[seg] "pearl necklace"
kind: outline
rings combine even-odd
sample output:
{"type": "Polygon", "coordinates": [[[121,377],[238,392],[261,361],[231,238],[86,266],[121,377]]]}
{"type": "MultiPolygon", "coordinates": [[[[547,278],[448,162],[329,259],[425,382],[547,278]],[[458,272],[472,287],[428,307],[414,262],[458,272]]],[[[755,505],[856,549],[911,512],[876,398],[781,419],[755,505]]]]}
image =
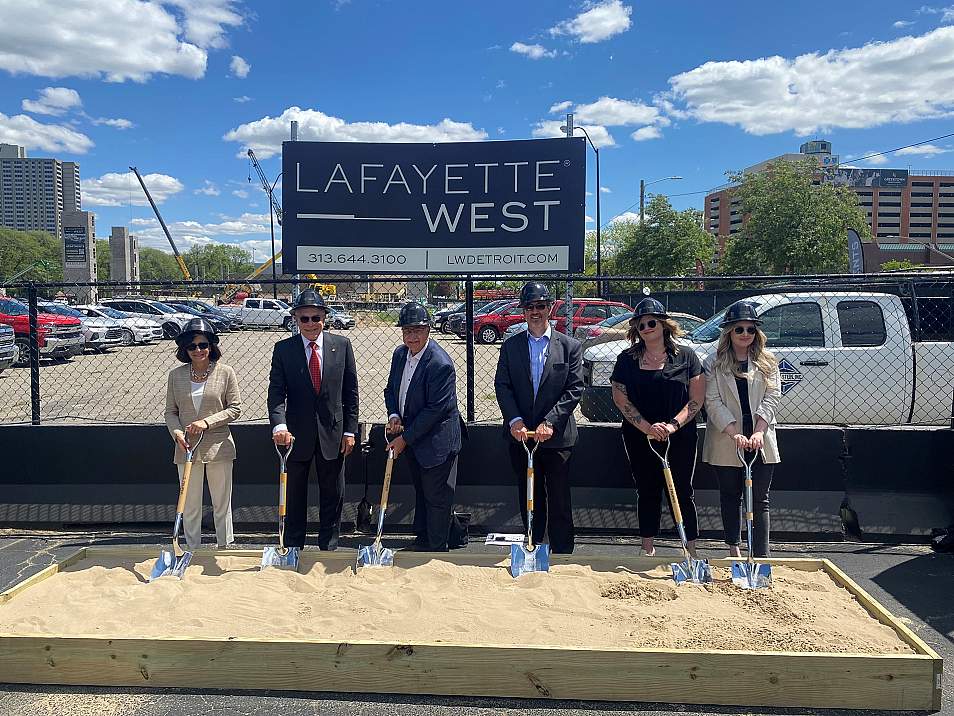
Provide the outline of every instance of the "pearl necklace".
{"type": "Polygon", "coordinates": [[[190,365],[190,369],[192,382],[197,382],[195,383],[204,382],[208,378],[211,372],[213,366],[211,363],[208,368],[202,373],[197,373],[193,365],[190,365]]]}

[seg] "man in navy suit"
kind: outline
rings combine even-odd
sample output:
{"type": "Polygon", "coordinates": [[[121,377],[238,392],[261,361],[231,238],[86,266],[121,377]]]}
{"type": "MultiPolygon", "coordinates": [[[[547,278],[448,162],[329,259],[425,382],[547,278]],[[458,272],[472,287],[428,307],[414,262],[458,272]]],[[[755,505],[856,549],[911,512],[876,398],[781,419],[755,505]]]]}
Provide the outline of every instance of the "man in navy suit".
{"type": "Polygon", "coordinates": [[[323,329],[328,310],[320,294],[310,289],[301,293],[291,311],[301,333],[277,342],[274,346],[268,387],[267,404],[274,442],[279,445],[288,445],[294,437],[294,448],[287,465],[287,507],[285,546],[303,548],[306,539],[309,468],[315,462],[319,491],[319,518],[318,547],[323,550],[336,550],[338,542],[345,484],[344,461],[353,448],[358,424],[358,388],[355,359],[351,343],[346,337],[325,333],[323,329]]]}
{"type": "Polygon", "coordinates": [[[384,395],[389,418],[387,432],[395,436],[388,447],[394,450],[395,457],[406,454],[416,493],[414,524],[415,540],[414,549],[425,551],[446,551],[457,475],[457,460],[461,447],[461,420],[457,405],[456,378],[453,362],[444,349],[434,341],[429,340],[430,319],[425,308],[418,303],[408,303],[402,307],[397,325],[402,329],[403,344],[393,352],[388,382],[384,395]]]}
{"type": "Polygon", "coordinates": [[[539,545],[548,529],[550,548],[553,553],[573,553],[575,539],[569,477],[569,461],[578,436],[574,412],[583,392],[582,347],[580,342],[550,328],[549,317],[554,302],[546,286],[538,281],[523,285],[519,298],[529,329],[507,339],[501,347],[495,378],[496,397],[504,419],[504,437],[508,444],[512,466],[516,475],[522,516],[526,530],[527,457],[523,444],[532,430],[539,446],[535,458],[533,541],[539,545]]]}

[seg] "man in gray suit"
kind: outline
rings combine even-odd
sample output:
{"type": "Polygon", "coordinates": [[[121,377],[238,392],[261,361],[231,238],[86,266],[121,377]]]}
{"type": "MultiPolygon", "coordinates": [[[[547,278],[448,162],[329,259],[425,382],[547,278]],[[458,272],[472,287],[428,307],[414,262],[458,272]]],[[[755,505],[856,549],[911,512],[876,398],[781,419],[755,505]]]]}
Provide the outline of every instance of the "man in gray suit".
{"type": "Polygon", "coordinates": [[[529,328],[505,341],[501,348],[495,378],[496,397],[503,415],[505,439],[508,443],[512,465],[517,477],[522,517],[526,529],[526,478],[527,458],[522,442],[527,441],[527,430],[532,430],[539,445],[534,460],[535,469],[533,543],[540,543],[548,529],[551,551],[555,553],[572,553],[574,546],[574,530],[569,479],[569,462],[578,434],[573,414],[583,392],[582,347],[579,341],[553,330],[549,323],[550,312],[554,302],[546,286],[538,282],[529,282],[522,288],[519,299],[529,328]]]}
{"type": "Polygon", "coordinates": [[[358,424],[358,389],[355,360],[351,343],[347,338],[322,332],[328,311],[321,296],[313,290],[303,291],[291,310],[301,332],[276,343],[273,350],[267,402],[274,443],[287,446],[294,436],[294,449],[287,466],[287,506],[285,546],[302,548],[305,544],[307,521],[307,481],[312,459],[315,463],[319,490],[319,521],[318,546],[323,550],[337,549],[345,484],[344,461],[353,448],[358,424]]]}

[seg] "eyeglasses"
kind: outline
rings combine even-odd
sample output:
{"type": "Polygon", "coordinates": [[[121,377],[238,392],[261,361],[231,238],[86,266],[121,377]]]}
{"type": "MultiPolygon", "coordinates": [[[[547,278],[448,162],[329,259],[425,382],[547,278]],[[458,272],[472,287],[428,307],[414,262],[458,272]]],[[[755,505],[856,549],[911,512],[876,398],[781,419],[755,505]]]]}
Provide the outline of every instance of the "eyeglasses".
{"type": "Polygon", "coordinates": [[[657,326],[658,322],[654,319],[651,319],[643,323],[638,324],[638,330],[641,331],[654,328],[657,326]]]}
{"type": "Polygon", "coordinates": [[[311,322],[316,323],[322,322],[325,317],[319,314],[311,316],[305,315],[301,315],[297,316],[298,322],[303,323],[307,323],[311,322]]]}
{"type": "Polygon", "coordinates": [[[201,342],[199,343],[194,343],[187,345],[187,351],[205,350],[209,348],[210,344],[207,342],[201,342]]]}
{"type": "Polygon", "coordinates": [[[525,310],[530,311],[540,311],[547,310],[549,306],[547,303],[541,302],[537,302],[539,303],[528,304],[525,306],[525,310]]]}
{"type": "Polygon", "coordinates": [[[751,335],[755,334],[757,330],[756,326],[750,326],[746,327],[738,326],[734,328],[734,333],[738,335],[742,335],[743,333],[747,333],[751,335]]]}

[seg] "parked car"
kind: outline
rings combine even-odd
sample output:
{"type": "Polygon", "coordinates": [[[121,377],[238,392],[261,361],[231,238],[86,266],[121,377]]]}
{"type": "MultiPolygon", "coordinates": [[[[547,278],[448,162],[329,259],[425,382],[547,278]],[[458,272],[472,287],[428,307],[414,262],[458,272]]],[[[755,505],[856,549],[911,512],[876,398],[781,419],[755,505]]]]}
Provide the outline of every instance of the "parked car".
{"type": "Polygon", "coordinates": [[[227,316],[214,314],[210,312],[204,312],[189,305],[177,301],[171,302],[168,301],[164,303],[174,309],[189,314],[194,317],[202,317],[208,321],[218,333],[225,333],[231,331],[232,319],[227,316]]]}
{"type": "Polygon", "coordinates": [[[204,301],[196,299],[186,299],[178,298],[173,301],[164,301],[170,305],[174,303],[186,306],[199,311],[203,316],[208,315],[228,323],[228,330],[238,330],[242,327],[241,322],[238,318],[228,316],[216,307],[204,301]]]}
{"type": "MultiPolygon", "coordinates": [[[[954,343],[947,341],[914,341],[902,299],[895,295],[865,292],[771,293],[753,297],[769,347],[780,363],[782,397],[777,413],[779,423],[883,425],[904,424],[950,424],[951,397],[954,386],[954,343]]],[[[602,343],[583,350],[584,390],[581,402],[582,413],[590,420],[617,422],[621,419],[612,401],[609,380],[618,354],[630,345],[626,340],[602,343]]],[[[703,361],[716,350],[724,309],[679,341],[693,348],[703,361]]]]}
{"type": "MultiPolygon", "coordinates": [[[[82,352],[85,344],[81,322],[76,318],[41,312],[37,313],[37,340],[41,357],[53,358],[55,360],[65,360],[82,352]]],[[[19,366],[29,365],[30,337],[29,310],[26,304],[11,298],[0,298],[0,322],[13,327],[15,334],[15,352],[14,365],[19,366]]]]}
{"type": "MultiPolygon", "coordinates": [[[[633,312],[615,315],[596,324],[577,326],[574,331],[574,337],[581,341],[584,347],[604,342],[625,339],[629,328],[628,322],[632,318],[633,312]]],[[[705,319],[690,314],[670,311],[669,316],[678,323],[683,330],[688,333],[704,323],[705,319]]]]}
{"type": "MultiPolygon", "coordinates": [[[[501,339],[501,342],[504,342],[515,335],[528,329],[527,321],[522,322],[513,324],[507,329],[501,339]]],[[[549,320],[551,328],[555,330],[556,326],[556,322],[553,318],[549,320]]]]}
{"type": "Polygon", "coordinates": [[[434,328],[445,334],[452,333],[448,324],[448,320],[451,315],[464,312],[466,308],[464,302],[438,310],[432,315],[432,323],[434,328]]]}
{"type": "MultiPolygon", "coordinates": [[[[598,323],[612,316],[631,314],[633,309],[624,303],[595,298],[576,298],[572,300],[573,312],[572,322],[574,328],[598,323]]],[[[567,317],[564,299],[559,299],[554,302],[550,317],[557,320],[557,330],[566,334],[567,317]]]]}
{"type": "Polygon", "coordinates": [[[290,331],[294,323],[290,313],[290,306],[281,299],[263,298],[244,298],[239,303],[219,306],[218,310],[228,316],[239,319],[245,328],[283,328],[290,331]]]}
{"type": "Polygon", "coordinates": [[[0,324],[0,372],[13,366],[17,355],[17,350],[15,342],[15,331],[11,326],[4,324],[0,324]]]}
{"type": "Polygon", "coordinates": [[[118,323],[112,319],[98,316],[92,317],[77,309],[61,303],[51,302],[38,302],[38,309],[48,313],[77,318],[82,324],[85,343],[85,349],[103,353],[109,348],[121,345],[122,337],[122,330],[118,323]]]}
{"type": "Polygon", "coordinates": [[[344,311],[339,311],[331,309],[325,323],[327,327],[334,329],[340,329],[347,330],[355,327],[356,321],[351,315],[344,311]]]}
{"type": "MultiPolygon", "coordinates": [[[[447,318],[447,325],[450,332],[455,334],[462,338],[466,336],[465,320],[466,312],[462,310],[461,312],[452,314],[447,318]]],[[[500,299],[479,304],[475,301],[474,308],[474,317],[485,314],[504,306],[513,303],[513,298],[509,299],[500,299]]]]}
{"type": "Polygon", "coordinates": [[[143,344],[163,339],[163,331],[162,324],[157,320],[130,315],[111,307],[98,305],[79,305],[74,307],[88,316],[98,316],[112,319],[119,324],[121,332],[121,343],[125,346],[130,346],[136,344],[143,344]]]}
{"type": "Polygon", "coordinates": [[[116,309],[133,316],[158,319],[163,327],[164,338],[171,339],[178,335],[187,322],[195,317],[191,314],[176,310],[159,301],[138,297],[121,297],[101,300],[101,305],[116,309]]]}
{"type": "Polygon", "coordinates": [[[516,323],[524,322],[524,313],[517,301],[510,300],[504,305],[488,313],[477,315],[474,319],[473,330],[476,343],[491,344],[496,342],[510,326],[516,323]]]}

